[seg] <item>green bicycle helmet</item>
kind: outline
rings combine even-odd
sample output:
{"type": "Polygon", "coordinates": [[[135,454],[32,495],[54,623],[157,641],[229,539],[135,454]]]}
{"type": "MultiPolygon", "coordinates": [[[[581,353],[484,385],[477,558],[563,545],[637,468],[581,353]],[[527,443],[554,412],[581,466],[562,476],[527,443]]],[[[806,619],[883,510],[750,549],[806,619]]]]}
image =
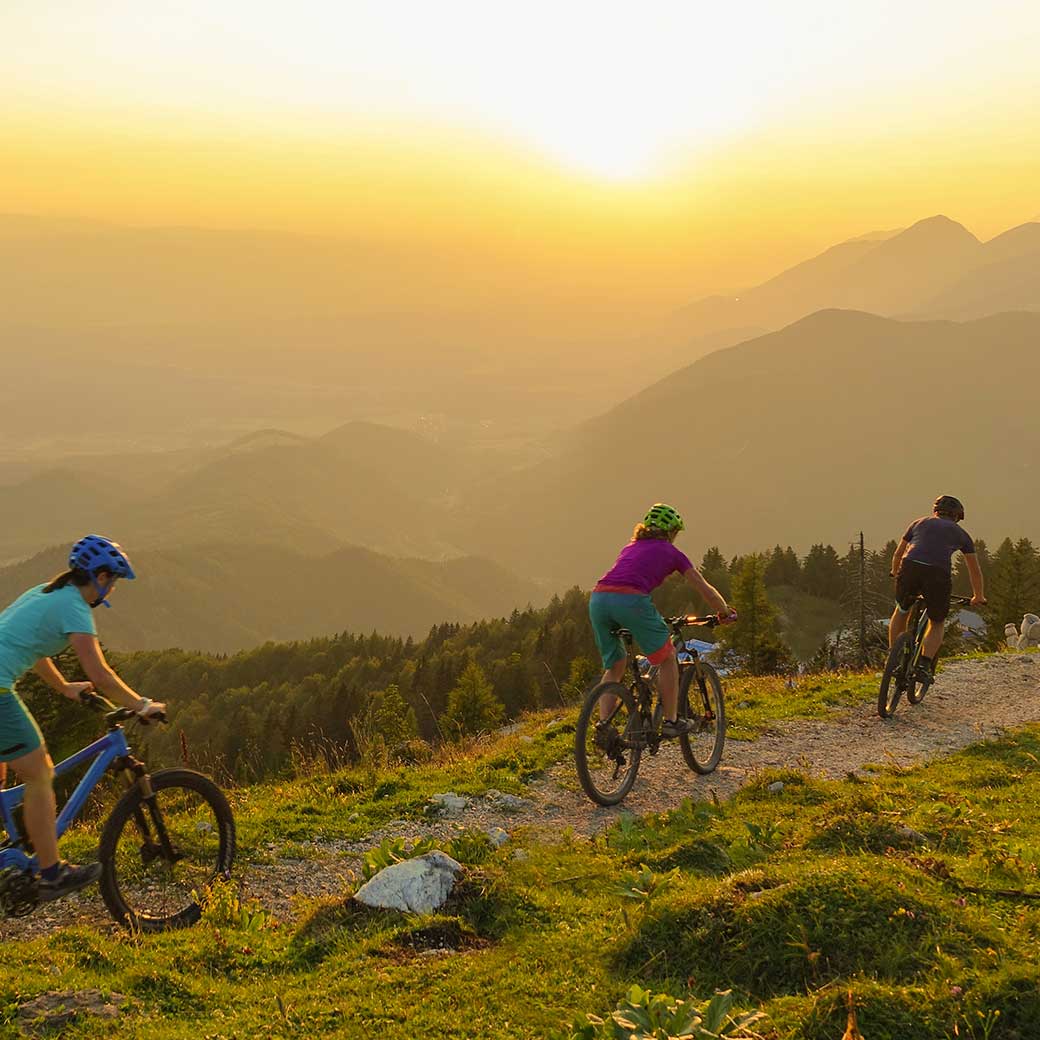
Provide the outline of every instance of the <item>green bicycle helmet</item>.
{"type": "Polygon", "coordinates": [[[646,527],[658,529],[667,532],[677,532],[683,530],[684,526],[683,520],[679,513],[671,506],[663,503],[656,503],[650,509],[644,518],[643,522],[646,527]]]}

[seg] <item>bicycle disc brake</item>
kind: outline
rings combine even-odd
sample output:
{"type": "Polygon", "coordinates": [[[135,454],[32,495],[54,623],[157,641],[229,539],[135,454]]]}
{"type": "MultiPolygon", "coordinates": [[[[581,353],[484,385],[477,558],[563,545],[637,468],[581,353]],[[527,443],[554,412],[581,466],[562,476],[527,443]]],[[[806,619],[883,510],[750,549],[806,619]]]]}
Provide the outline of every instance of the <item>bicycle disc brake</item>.
{"type": "Polygon", "coordinates": [[[13,918],[26,916],[34,911],[38,904],[38,880],[30,872],[8,867],[0,871],[0,915],[13,918]]]}

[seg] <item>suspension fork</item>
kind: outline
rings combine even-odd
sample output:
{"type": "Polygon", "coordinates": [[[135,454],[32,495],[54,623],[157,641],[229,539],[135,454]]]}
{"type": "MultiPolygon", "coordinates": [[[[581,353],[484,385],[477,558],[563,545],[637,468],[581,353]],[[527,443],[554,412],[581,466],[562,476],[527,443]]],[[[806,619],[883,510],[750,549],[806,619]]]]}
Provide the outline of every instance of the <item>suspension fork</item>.
{"type": "Polygon", "coordinates": [[[160,856],[168,863],[174,863],[181,858],[171,841],[160,811],[151,779],[143,763],[129,756],[116,766],[124,772],[131,788],[136,787],[141,799],[134,807],[133,816],[142,839],[142,858],[148,862],[160,856]]]}

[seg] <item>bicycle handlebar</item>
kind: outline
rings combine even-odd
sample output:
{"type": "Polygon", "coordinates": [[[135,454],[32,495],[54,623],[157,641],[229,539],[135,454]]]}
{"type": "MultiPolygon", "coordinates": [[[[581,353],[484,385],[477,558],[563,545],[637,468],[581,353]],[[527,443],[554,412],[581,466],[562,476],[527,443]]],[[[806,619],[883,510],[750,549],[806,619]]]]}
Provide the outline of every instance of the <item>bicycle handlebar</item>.
{"type": "Polygon", "coordinates": [[[733,622],[738,618],[735,611],[729,618],[723,619],[716,614],[702,616],[688,615],[682,615],[666,619],[667,623],[674,628],[698,626],[712,628],[733,622]]]}
{"type": "Polygon", "coordinates": [[[132,709],[124,707],[118,708],[105,697],[93,691],[81,691],[79,695],[80,701],[87,706],[112,716],[113,721],[117,722],[132,719],[136,719],[141,725],[148,726],[151,722],[166,723],[166,712],[155,713],[146,717],[139,714],[132,709]]]}

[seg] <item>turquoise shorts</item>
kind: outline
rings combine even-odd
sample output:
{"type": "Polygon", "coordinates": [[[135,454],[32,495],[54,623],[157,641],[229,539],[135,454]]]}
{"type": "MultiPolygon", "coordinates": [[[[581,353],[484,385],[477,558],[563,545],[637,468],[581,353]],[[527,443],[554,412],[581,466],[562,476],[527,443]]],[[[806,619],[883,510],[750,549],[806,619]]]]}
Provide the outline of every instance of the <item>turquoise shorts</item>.
{"type": "Polygon", "coordinates": [[[0,689],[0,762],[7,762],[21,757],[39,748],[44,743],[40,729],[17,693],[4,689],[0,689]]]}
{"type": "Polygon", "coordinates": [[[605,670],[626,656],[624,644],[611,630],[620,627],[630,630],[643,653],[655,663],[666,657],[671,648],[671,633],[649,595],[629,593],[593,592],[590,597],[589,612],[596,642],[605,670]]]}

